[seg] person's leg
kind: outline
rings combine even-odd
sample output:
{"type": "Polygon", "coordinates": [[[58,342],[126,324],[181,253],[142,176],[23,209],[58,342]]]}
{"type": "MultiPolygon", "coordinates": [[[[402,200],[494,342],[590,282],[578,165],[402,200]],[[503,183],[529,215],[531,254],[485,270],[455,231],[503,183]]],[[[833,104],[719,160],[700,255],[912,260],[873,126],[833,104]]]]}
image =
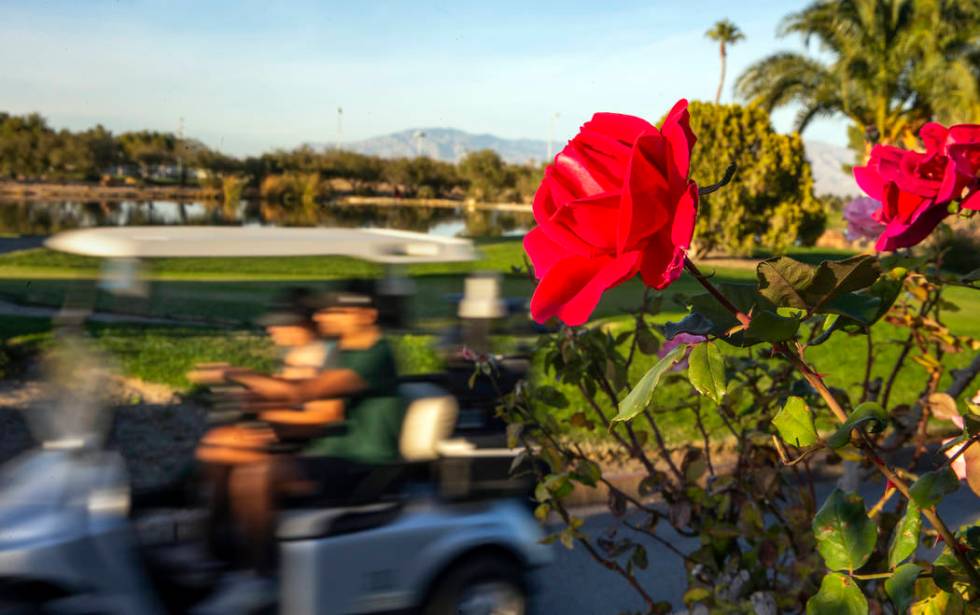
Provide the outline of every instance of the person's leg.
{"type": "Polygon", "coordinates": [[[274,572],[275,562],[274,520],[275,510],[275,464],[270,460],[235,467],[230,474],[229,486],[231,510],[245,538],[248,563],[259,574],[268,575],[274,572]]]}

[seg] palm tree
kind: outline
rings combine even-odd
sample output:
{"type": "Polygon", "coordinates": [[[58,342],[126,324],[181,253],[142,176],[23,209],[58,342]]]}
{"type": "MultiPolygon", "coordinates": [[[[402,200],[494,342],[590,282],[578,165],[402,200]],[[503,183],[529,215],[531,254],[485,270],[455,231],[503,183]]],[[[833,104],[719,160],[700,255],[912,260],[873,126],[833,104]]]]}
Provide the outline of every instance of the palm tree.
{"type": "Polygon", "coordinates": [[[778,34],[801,34],[806,44],[816,39],[827,61],[792,52],[778,52],[750,66],[738,79],[735,90],[743,98],[761,104],[770,110],[796,102],[802,106],[795,123],[800,132],[816,117],[842,115],[852,120],[852,134],[860,134],[868,144],[875,142],[895,143],[906,139],[931,117],[946,122],[975,120],[980,114],[980,4],[977,0],[816,0],[801,11],[785,17],[778,34]]]}
{"type": "Polygon", "coordinates": [[[727,47],[736,43],[744,39],[744,35],[734,23],[727,19],[724,19],[714,24],[714,26],[705,33],[707,37],[719,43],[719,48],[721,63],[721,73],[715,99],[716,105],[720,102],[726,74],[727,47]]]}

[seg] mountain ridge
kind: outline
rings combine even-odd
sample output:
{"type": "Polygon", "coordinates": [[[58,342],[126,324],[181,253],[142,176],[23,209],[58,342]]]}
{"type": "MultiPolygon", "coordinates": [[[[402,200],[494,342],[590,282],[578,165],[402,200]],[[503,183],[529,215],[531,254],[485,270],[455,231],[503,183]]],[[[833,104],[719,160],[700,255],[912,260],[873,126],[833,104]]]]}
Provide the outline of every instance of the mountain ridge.
{"type": "MultiPolygon", "coordinates": [[[[443,127],[429,127],[409,129],[351,142],[309,144],[315,147],[330,148],[335,147],[385,158],[410,157],[421,155],[448,162],[457,162],[469,152],[487,149],[495,150],[506,162],[519,164],[543,161],[548,158],[548,144],[545,140],[504,138],[488,133],[476,134],[453,128],[443,127]]],[[[859,195],[859,191],[852,177],[843,171],[842,165],[853,163],[853,155],[847,148],[815,140],[805,140],[804,145],[813,173],[815,184],[815,191],[818,195],[829,194],[844,197],[859,195]]],[[[564,141],[554,141],[551,149],[556,152],[564,145],[564,141]]]]}

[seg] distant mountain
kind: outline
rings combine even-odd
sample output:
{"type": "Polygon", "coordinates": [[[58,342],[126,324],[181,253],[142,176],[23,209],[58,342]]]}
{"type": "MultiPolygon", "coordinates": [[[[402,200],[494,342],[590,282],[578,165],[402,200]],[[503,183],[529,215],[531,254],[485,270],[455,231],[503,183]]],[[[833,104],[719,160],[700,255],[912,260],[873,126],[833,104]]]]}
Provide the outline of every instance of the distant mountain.
{"type": "MultiPolygon", "coordinates": [[[[531,139],[507,139],[488,134],[474,134],[452,128],[423,128],[406,130],[381,136],[341,144],[342,148],[366,154],[389,158],[414,156],[419,153],[439,160],[456,162],[469,152],[485,149],[493,149],[505,160],[512,163],[540,162],[547,159],[547,141],[531,139]]],[[[806,141],[805,145],[814,175],[817,195],[832,194],[842,196],[858,195],[859,191],[852,177],[843,171],[842,164],[853,162],[853,154],[846,148],[818,141],[806,141]]],[[[553,144],[555,152],[564,146],[564,142],[557,141],[553,144]]],[[[312,144],[317,147],[332,147],[333,144],[312,144]]]]}
{"type": "Polygon", "coordinates": [[[810,162],[815,182],[815,193],[819,195],[830,194],[843,197],[860,195],[860,191],[852,176],[843,170],[843,164],[854,164],[854,153],[848,148],[817,141],[810,140],[805,142],[805,146],[807,157],[810,162]]]}
{"type": "Polygon", "coordinates": [[[386,158],[411,157],[420,154],[439,160],[455,162],[462,158],[466,153],[483,149],[493,149],[505,160],[512,163],[524,163],[532,161],[544,161],[547,156],[547,143],[541,140],[527,139],[507,139],[488,134],[474,134],[452,128],[424,128],[406,130],[381,136],[341,144],[341,148],[386,158]]]}

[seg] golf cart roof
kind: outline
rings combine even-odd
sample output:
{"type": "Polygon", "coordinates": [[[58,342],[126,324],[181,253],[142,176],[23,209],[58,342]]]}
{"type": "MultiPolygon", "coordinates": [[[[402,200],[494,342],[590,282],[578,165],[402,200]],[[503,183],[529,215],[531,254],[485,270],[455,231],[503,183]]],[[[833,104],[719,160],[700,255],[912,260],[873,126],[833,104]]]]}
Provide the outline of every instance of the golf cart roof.
{"type": "Polygon", "coordinates": [[[50,237],[44,244],[52,250],[103,258],[139,258],[240,257],[276,257],[333,255],[350,257],[379,263],[400,264],[465,261],[476,259],[476,253],[471,240],[441,237],[412,232],[380,229],[249,227],[207,226],[153,226],[149,227],[103,227],[63,232],[50,237]]]}

